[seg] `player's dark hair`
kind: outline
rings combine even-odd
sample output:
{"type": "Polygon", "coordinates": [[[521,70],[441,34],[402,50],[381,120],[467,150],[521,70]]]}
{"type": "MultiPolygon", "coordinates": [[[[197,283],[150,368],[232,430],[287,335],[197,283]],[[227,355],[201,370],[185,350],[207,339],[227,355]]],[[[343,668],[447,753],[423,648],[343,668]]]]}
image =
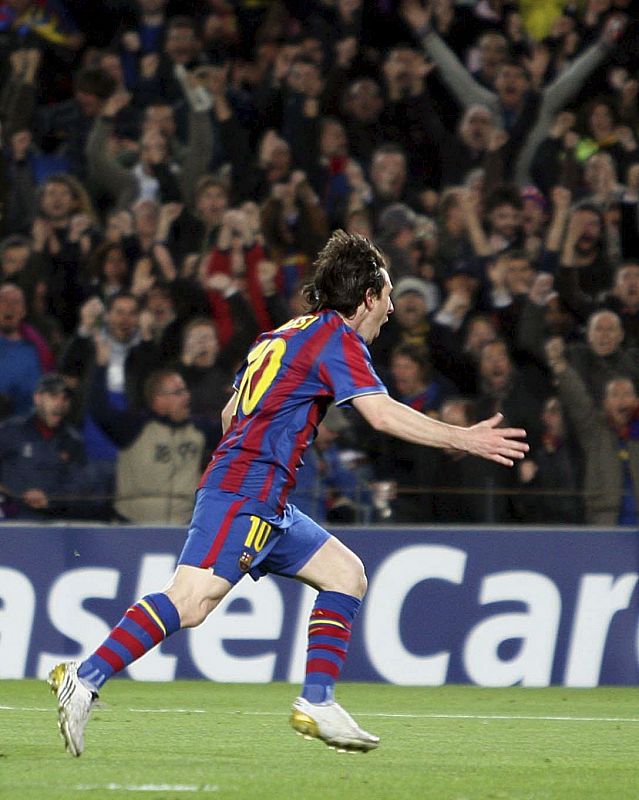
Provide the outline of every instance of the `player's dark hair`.
{"type": "Polygon", "coordinates": [[[316,272],[312,282],[304,286],[302,291],[312,312],[331,308],[347,317],[352,317],[370,289],[376,297],[380,296],[385,284],[385,277],[381,270],[387,268],[385,259],[381,251],[364,236],[357,234],[349,234],[342,230],[336,230],[320,252],[314,264],[316,272]]]}

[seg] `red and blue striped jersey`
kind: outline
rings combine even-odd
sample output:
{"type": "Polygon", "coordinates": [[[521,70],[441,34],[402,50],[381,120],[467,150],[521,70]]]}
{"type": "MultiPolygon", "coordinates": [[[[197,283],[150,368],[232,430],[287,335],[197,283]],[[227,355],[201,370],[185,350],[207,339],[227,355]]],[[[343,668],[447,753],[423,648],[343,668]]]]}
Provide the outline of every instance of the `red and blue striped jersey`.
{"type": "Polygon", "coordinates": [[[264,502],[279,513],[283,510],[288,493],[295,483],[295,475],[304,451],[314,438],[317,427],[330,403],[343,404],[360,395],[388,392],[375,372],[364,340],[333,311],[327,310],[295,318],[277,329],[263,334],[256,340],[235,379],[235,405],[231,425],[216,449],[199,485],[247,496],[264,502]]]}

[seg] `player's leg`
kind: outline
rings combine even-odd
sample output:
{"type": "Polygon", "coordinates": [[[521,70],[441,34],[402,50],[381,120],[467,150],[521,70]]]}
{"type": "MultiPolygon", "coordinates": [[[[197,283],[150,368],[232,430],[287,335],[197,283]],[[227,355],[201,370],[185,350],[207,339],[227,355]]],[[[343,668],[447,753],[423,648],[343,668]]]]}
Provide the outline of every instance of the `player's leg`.
{"type": "Polygon", "coordinates": [[[128,666],[179,629],[199,625],[219,603],[233,586],[229,581],[213,574],[210,570],[180,564],[169,584],[163,592],[147,595],[131,606],[103,643],[86,659],[79,664],[75,662],[65,662],[56,666],[49,675],[49,683],[58,700],[58,723],[67,751],[74,756],[80,756],[84,748],[84,730],[88,721],[92,706],[98,695],[98,691],[108,679],[128,666]]]}
{"type": "Polygon", "coordinates": [[[309,621],[307,659],[305,680],[301,695],[293,704],[291,723],[295,730],[307,737],[321,739],[338,750],[367,751],[378,746],[379,738],[360,728],[352,718],[334,699],[335,686],[346,658],[351,634],[351,626],[359,610],[367,585],[364,568],[360,559],[338,540],[331,537],[297,573],[297,578],[319,590],[309,621]]]}
{"type": "Polygon", "coordinates": [[[245,524],[236,517],[241,503],[230,501],[229,497],[199,492],[192,522],[174,577],[163,592],[147,595],[130,607],[103,643],[82,663],[65,662],[56,666],[49,675],[49,683],[58,700],[58,724],[68,752],[78,757],[84,749],[84,732],[93,703],[100,688],[111,676],[125,668],[179,629],[199,625],[243,575],[238,571],[232,578],[213,573],[211,554],[222,551],[225,544],[238,538],[234,527],[245,524]]]}
{"type": "Polygon", "coordinates": [[[91,690],[98,691],[108,679],[122,670],[181,628],[194,627],[205,620],[232,587],[231,583],[208,570],[191,566],[179,565],[167,587],[161,592],[147,595],[132,605],[102,644],[78,668],[78,676],[91,690]]]}
{"type": "Polygon", "coordinates": [[[268,571],[298,579],[317,589],[318,593],[309,623],[309,637],[305,683],[301,695],[294,703],[291,723],[298,732],[308,737],[321,739],[331,746],[347,750],[369,750],[377,746],[379,739],[362,730],[346,712],[334,701],[334,688],[347,654],[352,623],[358,611],[367,586],[366,576],[361,560],[344,545],[311,519],[297,509],[293,509],[293,521],[263,565],[268,571]]]}
{"type": "Polygon", "coordinates": [[[350,640],[352,624],[358,612],[367,587],[365,572],[361,560],[336,538],[331,537],[298,572],[297,578],[309,584],[319,591],[310,617],[306,674],[302,696],[312,703],[328,702],[334,699],[334,688],[345,660],[350,640]]]}

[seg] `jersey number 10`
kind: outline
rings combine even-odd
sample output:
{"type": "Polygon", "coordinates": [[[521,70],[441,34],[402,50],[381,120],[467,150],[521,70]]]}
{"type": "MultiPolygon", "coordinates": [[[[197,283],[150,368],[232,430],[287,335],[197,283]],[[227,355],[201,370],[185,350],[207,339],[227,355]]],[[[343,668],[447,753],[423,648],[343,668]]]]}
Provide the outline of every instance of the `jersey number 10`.
{"type": "Polygon", "coordinates": [[[275,378],[281,366],[282,359],[287,347],[286,340],[279,338],[274,338],[261,343],[251,350],[247,358],[247,366],[241,381],[237,394],[233,412],[235,414],[240,406],[244,415],[250,414],[255,408],[275,378]]]}

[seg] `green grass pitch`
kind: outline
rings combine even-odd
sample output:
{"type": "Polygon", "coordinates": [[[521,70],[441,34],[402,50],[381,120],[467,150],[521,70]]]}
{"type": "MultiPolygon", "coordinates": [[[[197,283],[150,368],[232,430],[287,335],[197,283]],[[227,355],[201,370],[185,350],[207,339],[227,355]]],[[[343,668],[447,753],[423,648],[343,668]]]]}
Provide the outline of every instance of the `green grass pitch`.
{"type": "Polygon", "coordinates": [[[146,684],[116,679],[107,686],[87,728],[85,755],[75,760],[64,753],[56,728],[55,700],[42,681],[0,681],[0,799],[9,800],[94,800],[145,797],[155,800],[180,800],[194,797],[263,800],[404,800],[637,800],[639,796],[639,688],[562,689],[485,689],[470,687],[413,688],[366,684],[343,684],[339,690],[339,699],[364,727],[382,736],[379,750],[366,754],[339,754],[319,742],[296,737],[288,725],[288,711],[296,689],[289,685],[230,685],[182,681],[169,684],[146,684]]]}

